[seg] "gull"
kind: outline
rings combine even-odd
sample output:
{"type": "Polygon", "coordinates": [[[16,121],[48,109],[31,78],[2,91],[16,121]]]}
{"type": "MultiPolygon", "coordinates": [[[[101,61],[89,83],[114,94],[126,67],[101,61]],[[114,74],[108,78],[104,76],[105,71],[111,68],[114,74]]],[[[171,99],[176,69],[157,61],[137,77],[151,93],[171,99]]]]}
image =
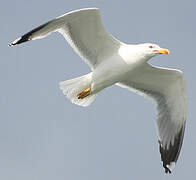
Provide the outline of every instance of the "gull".
{"type": "Polygon", "coordinates": [[[88,106],[93,102],[100,91],[114,84],[127,89],[140,95],[151,99],[155,101],[157,105],[158,114],[156,123],[157,127],[159,147],[162,163],[166,173],[171,173],[175,164],[177,161],[182,145],[186,121],[186,113],[187,109],[186,100],[186,86],[184,76],[182,71],[175,69],[171,69],[153,66],[148,64],[148,60],[157,55],[162,54],[169,54],[169,50],[162,48],[155,44],[150,43],[136,44],[126,44],[118,40],[108,33],[106,31],[101,21],[100,13],[98,8],[87,8],[77,10],[67,13],[40,26],[25,34],[11,43],[10,46],[16,45],[27,41],[44,38],[53,32],[58,32],[63,35],[66,40],[80,57],[89,65],[91,72],[85,75],[69,80],[64,81],[59,83],[60,88],[67,97],[73,103],[82,106],[88,106]]]}

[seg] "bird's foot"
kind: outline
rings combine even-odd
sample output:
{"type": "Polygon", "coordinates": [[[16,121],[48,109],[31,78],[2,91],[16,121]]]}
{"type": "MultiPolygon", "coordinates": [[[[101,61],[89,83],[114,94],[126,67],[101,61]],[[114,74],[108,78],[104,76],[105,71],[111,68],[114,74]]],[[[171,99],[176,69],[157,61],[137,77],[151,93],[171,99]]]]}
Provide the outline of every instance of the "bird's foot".
{"type": "Polygon", "coordinates": [[[90,95],[91,89],[91,87],[88,88],[84,90],[78,94],[77,95],[78,99],[82,99],[90,95]]]}

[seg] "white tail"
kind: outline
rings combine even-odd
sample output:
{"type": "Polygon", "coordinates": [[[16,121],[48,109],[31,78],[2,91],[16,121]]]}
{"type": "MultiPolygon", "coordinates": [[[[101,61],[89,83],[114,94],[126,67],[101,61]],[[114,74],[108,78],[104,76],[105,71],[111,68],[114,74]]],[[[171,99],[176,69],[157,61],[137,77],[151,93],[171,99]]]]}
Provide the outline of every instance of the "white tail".
{"type": "Polygon", "coordinates": [[[69,80],[60,82],[59,85],[60,89],[62,90],[64,95],[66,95],[68,99],[70,99],[72,103],[82,106],[87,106],[91,104],[95,99],[97,94],[93,94],[86,97],[82,99],[78,99],[77,95],[84,90],[90,87],[91,86],[92,74],[93,73],[89,73],[89,74],[76,78],[69,80]]]}

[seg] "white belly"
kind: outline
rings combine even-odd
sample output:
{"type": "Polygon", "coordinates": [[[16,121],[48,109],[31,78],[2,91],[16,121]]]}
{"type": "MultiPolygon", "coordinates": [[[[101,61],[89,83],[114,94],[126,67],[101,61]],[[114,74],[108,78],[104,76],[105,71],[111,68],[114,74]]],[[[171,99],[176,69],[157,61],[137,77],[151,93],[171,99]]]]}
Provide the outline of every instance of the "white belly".
{"type": "Polygon", "coordinates": [[[127,73],[136,70],[141,64],[141,62],[137,62],[133,61],[133,63],[128,63],[124,60],[118,55],[112,57],[96,67],[97,68],[93,71],[92,80],[92,87],[91,85],[92,92],[97,92],[122,80],[123,80],[127,73]]]}

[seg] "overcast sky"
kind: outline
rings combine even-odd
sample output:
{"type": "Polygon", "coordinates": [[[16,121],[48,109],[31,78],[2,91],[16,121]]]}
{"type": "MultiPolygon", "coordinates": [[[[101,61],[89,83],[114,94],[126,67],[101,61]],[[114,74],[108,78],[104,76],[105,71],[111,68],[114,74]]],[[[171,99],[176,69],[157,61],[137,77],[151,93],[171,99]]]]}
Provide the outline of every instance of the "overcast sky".
{"type": "Polygon", "coordinates": [[[195,21],[196,13],[195,9],[196,4],[194,0],[181,1],[177,0],[120,1],[108,0],[73,0],[69,1],[65,0],[59,1],[22,0],[12,1],[1,1],[0,12],[1,27],[0,44],[0,110],[0,180],[101,180],[162,179],[182,180],[195,178],[196,126],[195,96],[196,88],[195,81],[196,73],[195,42],[196,25],[195,21]],[[128,43],[134,43],[151,42],[156,43],[163,47],[170,49],[171,53],[169,56],[159,56],[152,59],[150,64],[175,68],[183,70],[187,81],[188,111],[188,118],[182,150],[177,165],[171,175],[165,175],[164,170],[161,163],[155,126],[156,112],[154,104],[147,100],[125,89],[115,86],[108,88],[101,92],[94,103],[86,108],[80,107],[70,103],[63,95],[58,86],[59,81],[73,78],[91,72],[88,67],[71,48],[59,34],[53,34],[44,39],[25,43],[12,48],[7,47],[9,43],[30,30],[56,17],[72,10],[79,9],[86,7],[96,7],[100,8],[103,23],[109,33],[122,41],[128,43]]]}

